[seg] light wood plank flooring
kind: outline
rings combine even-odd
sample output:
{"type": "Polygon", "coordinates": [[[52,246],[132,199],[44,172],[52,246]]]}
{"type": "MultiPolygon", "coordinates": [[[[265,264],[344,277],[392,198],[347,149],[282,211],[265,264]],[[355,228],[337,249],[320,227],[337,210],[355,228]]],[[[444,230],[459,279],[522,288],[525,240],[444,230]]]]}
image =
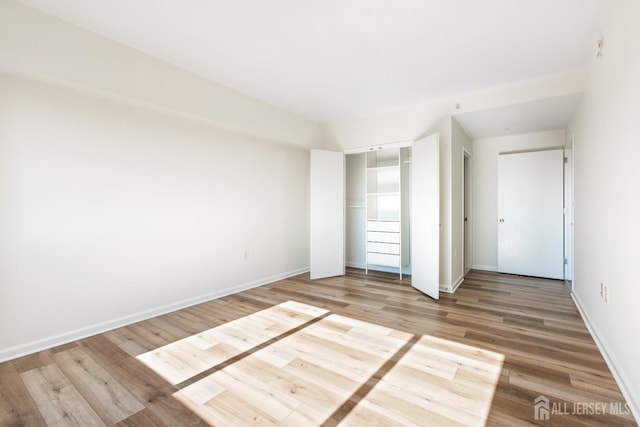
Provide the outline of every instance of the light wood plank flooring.
{"type": "Polygon", "coordinates": [[[179,311],[8,362],[0,364],[0,426],[74,425],[78,426],[315,425],[577,425],[636,425],[618,388],[579,315],[562,282],[472,271],[454,295],[443,294],[438,302],[427,298],[394,276],[349,270],[347,276],[313,281],[302,275],[179,311]],[[534,401],[541,396],[546,400],[538,404],[538,416],[544,416],[549,408],[549,420],[535,420],[534,401]]]}

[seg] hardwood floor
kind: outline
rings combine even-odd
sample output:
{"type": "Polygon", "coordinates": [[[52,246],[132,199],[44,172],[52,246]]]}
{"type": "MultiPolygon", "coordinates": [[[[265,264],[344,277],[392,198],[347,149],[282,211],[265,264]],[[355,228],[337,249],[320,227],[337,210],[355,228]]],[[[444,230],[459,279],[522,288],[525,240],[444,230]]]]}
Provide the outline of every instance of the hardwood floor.
{"type": "Polygon", "coordinates": [[[157,426],[224,425],[521,425],[636,425],[618,388],[579,315],[567,290],[557,281],[471,271],[455,294],[442,294],[439,302],[429,299],[395,276],[350,270],[346,276],[315,281],[301,275],[0,364],[0,426],[78,425],[157,426]],[[542,417],[548,408],[549,421],[534,419],[534,408],[542,417]]]}

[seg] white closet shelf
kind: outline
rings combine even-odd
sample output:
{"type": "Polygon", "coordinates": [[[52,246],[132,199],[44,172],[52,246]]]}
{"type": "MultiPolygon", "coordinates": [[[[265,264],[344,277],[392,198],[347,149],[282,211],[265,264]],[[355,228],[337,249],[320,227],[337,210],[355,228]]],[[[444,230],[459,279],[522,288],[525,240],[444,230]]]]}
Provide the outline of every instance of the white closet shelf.
{"type": "Polygon", "coordinates": [[[396,192],[383,192],[371,193],[367,193],[367,196],[387,196],[391,195],[392,196],[396,196],[400,195],[400,192],[396,192]]]}
{"type": "Polygon", "coordinates": [[[402,157],[400,150],[396,148],[367,153],[365,181],[367,214],[366,255],[366,270],[368,273],[368,265],[395,267],[399,269],[400,278],[402,278],[402,239],[401,235],[402,231],[401,223],[402,219],[401,186],[402,175],[401,166],[402,157]]]}
{"type": "Polygon", "coordinates": [[[396,165],[377,166],[369,167],[365,168],[369,171],[377,171],[392,170],[396,170],[399,168],[399,164],[394,164],[396,165]]]}

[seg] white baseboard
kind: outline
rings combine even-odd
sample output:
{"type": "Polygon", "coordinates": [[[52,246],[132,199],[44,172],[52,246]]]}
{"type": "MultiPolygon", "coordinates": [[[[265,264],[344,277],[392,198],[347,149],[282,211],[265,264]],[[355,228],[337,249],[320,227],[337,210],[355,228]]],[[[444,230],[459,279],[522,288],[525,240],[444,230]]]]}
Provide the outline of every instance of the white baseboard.
{"type": "Polygon", "coordinates": [[[498,270],[497,266],[483,265],[477,264],[473,264],[472,267],[472,269],[481,270],[483,271],[498,272],[498,270]]]}
{"type": "MultiPolygon", "coordinates": [[[[369,270],[375,271],[379,271],[397,274],[399,273],[399,269],[396,267],[390,267],[374,265],[370,265],[369,270]]],[[[346,262],[345,265],[347,267],[362,269],[367,269],[365,264],[346,262]]],[[[411,275],[411,265],[402,267],[402,273],[407,275],[411,275]]]]}
{"type": "Polygon", "coordinates": [[[619,364],[605,342],[600,337],[595,326],[591,321],[579,297],[572,290],[571,295],[582,318],[612,374],[626,401],[636,421],[640,421],[640,404],[634,400],[633,394],[624,379],[625,375],[620,372],[619,364]]]}
{"type": "Polygon", "coordinates": [[[310,268],[303,268],[242,284],[226,289],[147,310],[115,319],[99,323],[78,329],[5,349],[0,349],[0,363],[50,348],[82,339],[141,321],[212,300],[264,285],[308,272],[310,268]]]}
{"type": "Polygon", "coordinates": [[[445,292],[449,294],[451,294],[455,292],[458,287],[464,280],[464,276],[459,276],[453,284],[454,285],[445,285],[441,283],[440,284],[440,292],[445,292]]]}
{"type": "Polygon", "coordinates": [[[365,267],[366,267],[364,263],[358,263],[346,262],[345,265],[347,267],[355,268],[360,269],[365,269],[365,267]]]}
{"type": "Polygon", "coordinates": [[[445,287],[444,292],[450,293],[454,293],[463,282],[464,280],[464,275],[461,275],[454,283],[452,287],[450,288],[446,288],[445,287]]]}

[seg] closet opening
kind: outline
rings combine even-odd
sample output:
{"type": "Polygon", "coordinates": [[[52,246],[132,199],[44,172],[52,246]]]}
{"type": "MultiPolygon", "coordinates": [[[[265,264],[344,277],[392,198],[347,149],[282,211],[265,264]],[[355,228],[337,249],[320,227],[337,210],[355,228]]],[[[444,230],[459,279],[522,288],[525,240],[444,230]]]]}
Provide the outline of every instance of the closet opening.
{"type": "Polygon", "coordinates": [[[367,272],[371,270],[395,273],[402,279],[403,275],[411,275],[411,217],[410,212],[411,168],[411,147],[372,149],[366,152],[347,154],[345,162],[346,218],[345,228],[346,266],[363,269],[367,272]]]}
{"type": "Polygon", "coordinates": [[[346,152],[312,149],[310,155],[310,276],[312,280],[344,275],[346,266],[366,270],[388,272],[400,275],[411,275],[410,282],[411,286],[434,299],[439,299],[440,221],[440,180],[439,133],[434,133],[413,141],[404,141],[346,152]]]}

